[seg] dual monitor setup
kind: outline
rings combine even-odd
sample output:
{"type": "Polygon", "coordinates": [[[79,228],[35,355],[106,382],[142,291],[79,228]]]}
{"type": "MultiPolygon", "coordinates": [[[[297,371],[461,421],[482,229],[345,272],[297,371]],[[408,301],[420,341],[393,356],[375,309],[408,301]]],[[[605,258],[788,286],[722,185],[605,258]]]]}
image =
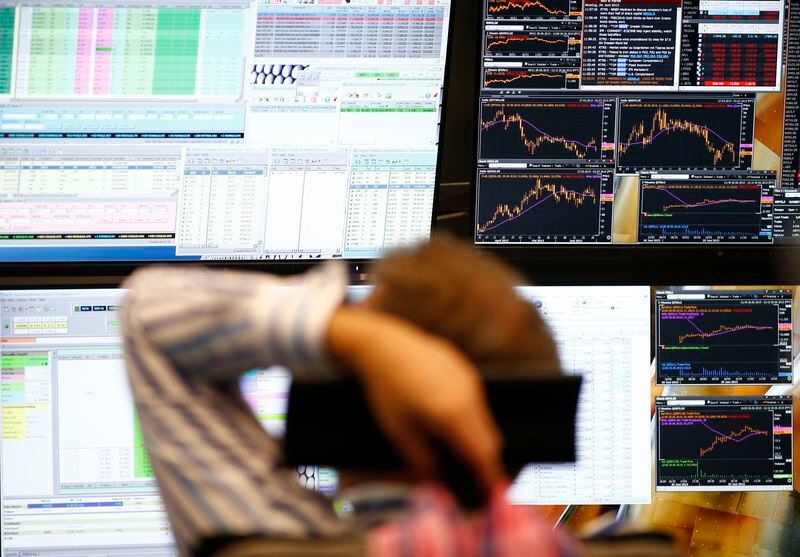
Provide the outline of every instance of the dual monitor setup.
{"type": "MultiPolygon", "coordinates": [[[[80,0],[0,0],[0,265],[46,272],[66,263],[95,271],[121,263],[213,261],[278,268],[278,262],[363,261],[429,237],[434,219],[444,130],[445,87],[457,12],[453,0],[80,0]]],[[[481,30],[470,37],[478,65],[477,83],[453,88],[447,95],[475,95],[471,240],[483,250],[515,246],[533,251],[561,245],[639,244],[786,245],[800,238],[800,101],[800,3],[779,0],[713,1],[486,0],[474,4],[481,30]]],[[[535,505],[648,505],[656,492],[792,491],[793,289],[551,285],[519,287],[521,297],[538,307],[555,337],[564,371],[584,378],[576,422],[577,460],[572,464],[530,464],[516,479],[508,497],[515,503],[535,505]],[[726,396],[739,386],[761,395],[726,396]],[[652,409],[651,378],[661,393],[652,409]]],[[[55,280],[45,289],[0,289],[0,495],[0,553],[4,557],[177,555],[127,382],[120,336],[121,289],[69,288],[55,280]]],[[[291,374],[282,368],[249,371],[240,381],[241,392],[268,433],[283,434],[291,374]]],[[[332,495],[339,491],[336,471],[309,465],[297,471],[307,487],[332,495]]],[[[371,286],[356,285],[350,296],[365,297],[371,286]]]]}

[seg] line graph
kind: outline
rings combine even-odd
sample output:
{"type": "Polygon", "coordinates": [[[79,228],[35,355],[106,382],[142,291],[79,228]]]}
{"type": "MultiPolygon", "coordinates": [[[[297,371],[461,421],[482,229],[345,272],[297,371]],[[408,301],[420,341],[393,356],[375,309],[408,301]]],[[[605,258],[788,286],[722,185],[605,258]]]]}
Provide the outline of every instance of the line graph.
{"type": "Polygon", "coordinates": [[[659,452],[661,458],[676,460],[712,458],[717,459],[752,458],[772,458],[772,436],[773,422],[772,415],[768,410],[728,411],[684,410],[673,411],[663,410],[659,413],[659,426],[661,433],[659,452]]]}
{"type": "Polygon", "coordinates": [[[756,429],[748,425],[744,426],[738,431],[725,434],[711,427],[703,420],[700,424],[712,432],[717,434],[711,444],[706,447],[699,450],[699,456],[702,457],[712,452],[717,447],[729,442],[740,443],[754,436],[760,435],[768,437],[771,432],[764,430],[756,429]]]}
{"type": "Polygon", "coordinates": [[[745,331],[773,331],[773,326],[739,325],[729,327],[725,325],[721,325],[716,329],[709,332],[705,332],[695,325],[691,319],[687,319],[687,322],[691,324],[698,332],[688,333],[678,337],[679,344],[683,344],[686,340],[696,338],[703,339],[707,339],[738,332],[745,331]]]}
{"type": "Polygon", "coordinates": [[[579,32],[575,32],[574,36],[568,33],[549,33],[536,31],[538,32],[502,32],[486,33],[486,54],[511,54],[521,56],[550,56],[567,55],[573,47],[578,47],[580,43],[579,32]]]}
{"type": "Polygon", "coordinates": [[[594,239],[610,225],[604,222],[605,211],[601,210],[601,196],[608,187],[604,176],[593,173],[562,174],[558,173],[515,173],[511,174],[485,174],[480,177],[479,182],[477,234],[484,241],[495,240],[511,236],[531,241],[555,241],[572,238],[579,239],[594,239]]]}
{"type": "Polygon", "coordinates": [[[707,397],[657,397],[656,402],[656,471],[657,489],[669,491],[669,488],[691,487],[701,490],[746,490],[748,486],[791,486],[792,424],[792,400],[790,396],[761,397],[707,397]]]}
{"type": "Polygon", "coordinates": [[[569,13],[569,0],[489,0],[487,10],[489,17],[506,16],[541,16],[550,17],[567,16],[569,13]]]}
{"type": "Polygon", "coordinates": [[[502,69],[486,69],[484,80],[484,87],[491,89],[506,89],[510,88],[521,89],[542,89],[546,90],[553,89],[568,89],[577,88],[577,83],[573,85],[574,78],[569,75],[570,70],[562,68],[542,68],[540,69],[510,70],[502,69]]]}
{"type": "Polygon", "coordinates": [[[608,135],[608,145],[612,144],[612,135],[604,132],[604,103],[565,103],[544,101],[540,102],[510,103],[499,102],[485,103],[482,108],[480,155],[481,159],[590,160],[607,160],[613,158],[613,149],[603,150],[603,138],[608,135]]]}
{"type": "Polygon", "coordinates": [[[689,184],[679,183],[666,185],[646,183],[642,185],[643,198],[642,205],[642,211],[649,213],[667,212],[672,213],[687,213],[696,214],[706,212],[729,214],[734,213],[744,213],[750,215],[760,215],[761,197],[761,187],[757,185],[722,185],[697,181],[689,184]]]}
{"type": "Polygon", "coordinates": [[[667,303],[664,299],[657,299],[657,333],[656,364],[658,384],[761,384],[786,382],[791,379],[791,349],[789,325],[791,314],[789,302],[783,295],[772,298],[765,294],[762,300],[754,296],[743,296],[737,300],[735,294],[730,294],[733,299],[667,303]]]}
{"type": "Polygon", "coordinates": [[[752,133],[752,120],[743,103],[681,103],[667,102],[623,101],[620,106],[620,139],[618,148],[620,165],[626,168],[737,169],[747,162],[743,160],[742,137],[752,133]]]}
{"type": "Polygon", "coordinates": [[[690,176],[661,176],[654,178],[649,173],[640,173],[640,242],[770,242],[772,238],[772,197],[775,183],[772,178],[745,175],[725,177],[699,174],[690,176]]]}

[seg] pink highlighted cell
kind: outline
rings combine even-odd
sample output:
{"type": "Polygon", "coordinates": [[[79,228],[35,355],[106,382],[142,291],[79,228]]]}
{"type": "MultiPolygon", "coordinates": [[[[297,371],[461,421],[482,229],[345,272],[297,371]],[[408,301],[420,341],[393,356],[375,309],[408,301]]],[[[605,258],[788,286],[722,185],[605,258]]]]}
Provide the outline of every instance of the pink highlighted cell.
{"type": "Polygon", "coordinates": [[[90,87],[92,64],[92,44],[94,21],[94,10],[91,8],[82,8],[79,10],[78,23],[78,29],[76,51],[75,81],[74,88],[74,94],[79,95],[88,95],[90,87]]]}
{"type": "Polygon", "coordinates": [[[158,201],[149,203],[135,202],[40,203],[42,202],[0,204],[0,233],[9,234],[105,234],[148,233],[171,234],[175,232],[176,224],[177,202],[158,201]]]}
{"type": "Polygon", "coordinates": [[[115,13],[115,8],[99,8],[97,11],[98,22],[97,23],[97,35],[95,47],[95,63],[93,85],[93,93],[96,95],[106,95],[110,93],[110,89],[113,55],[113,44],[115,13]]]}

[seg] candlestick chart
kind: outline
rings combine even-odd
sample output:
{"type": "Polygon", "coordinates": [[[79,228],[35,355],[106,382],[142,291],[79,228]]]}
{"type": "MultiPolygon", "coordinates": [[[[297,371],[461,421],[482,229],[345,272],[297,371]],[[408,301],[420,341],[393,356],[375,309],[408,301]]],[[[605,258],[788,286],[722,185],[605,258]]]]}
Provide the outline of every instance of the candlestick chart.
{"type": "Polygon", "coordinates": [[[520,56],[565,56],[572,50],[578,50],[580,43],[580,31],[571,32],[566,31],[562,32],[538,31],[521,32],[490,32],[486,34],[486,55],[506,54],[520,56]]]}
{"type": "Polygon", "coordinates": [[[556,67],[549,67],[545,65],[541,67],[520,70],[500,69],[485,69],[484,87],[488,89],[524,89],[547,90],[574,89],[578,88],[576,77],[570,74],[571,69],[556,67]]]}
{"type": "Polygon", "coordinates": [[[742,103],[688,103],[634,101],[621,103],[620,110],[619,165],[627,169],[663,168],[680,169],[737,169],[748,162],[743,155],[743,136],[752,135],[752,122],[749,111],[745,111],[742,103]]]}
{"type": "Polygon", "coordinates": [[[773,181],[767,176],[740,176],[731,178],[700,174],[688,178],[678,175],[663,179],[643,172],[640,179],[640,242],[771,242],[772,203],[773,181]]]}
{"type": "Polygon", "coordinates": [[[569,15],[570,5],[569,0],[489,0],[487,6],[487,14],[489,18],[512,16],[533,17],[564,17],[569,15]]]}
{"type": "Polygon", "coordinates": [[[582,239],[595,238],[609,226],[605,221],[601,198],[608,187],[606,177],[597,173],[505,173],[481,175],[479,183],[477,233],[481,240],[490,241],[508,237],[531,241],[557,241],[561,239],[582,239]]]}
{"type": "Polygon", "coordinates": [[[482,118],[480,126],[480,154],[482,159],[502,159],[606,161],[613,159],[613,131],[606,130],[604,115],[605,105],[601,102],[569,103],[563,102],[541,101],[537,102],[489,102],[482,105],[482,118]],[[612,148],[603,149],[604,144],[612,148]]]}

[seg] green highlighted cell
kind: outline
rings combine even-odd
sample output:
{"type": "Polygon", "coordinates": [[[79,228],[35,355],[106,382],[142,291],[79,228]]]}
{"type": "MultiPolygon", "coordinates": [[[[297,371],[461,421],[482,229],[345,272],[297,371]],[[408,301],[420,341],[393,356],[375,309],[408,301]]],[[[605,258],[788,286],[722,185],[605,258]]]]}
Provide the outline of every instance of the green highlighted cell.
{"type": "Polygon", "coordinates": [[[257,417],[258,421],[262,422],[265,421],[286,421],[286,414],[258,414],[257,417]]]}
{"type": "Polygon", "coordinates": [[[13,60],[14,40],[16,17],[16,7],[0,7],[0,94],[8,94],[10,93],[13,70],[13,60]]]}
{"type": "Polygon", "coordinates": [[[49,355],[34,354],[26,355],[17,354],[15,355],[5,355],[0,358],[0,366],[4,368],[40,367],[49,365],[49,355]]]}
{"type": "Polygon", "coordinates": [[[151,462],[145,446],[138,414],[134,408],[133,424],[134,422],[134,429],[133,433],[134,443],[133,449],[134,453],[134,477],[138,479],[149,478],[153,478],[154,476],[151,462]]]}
{"type": "Polygon", "coordinates": [[[8,382],[3,382],[0,386],[0,392],[5,393],[18,393],[26,391],[26,387],[24,381],[10,381],[8,382]]]}
{"type": "Polygon", "coordinates": [[[399,79],[400,75],[399,72],[357,72],[356,75],[357,78],[372,78],[395,79],[399,79]]]}
{"type": "Polygon", "coordinates": [[[201,12],[199,9],[181,9],[163,8],[158,10],[156,34],[155,57],[152,92],[157,95],[190,95],[195,93],[201,12]]]}
{"type": "Polygon", "coordinates": [[[437,109],[433,107],[428,107],[406,108],[380,107],[382,108],[342,108],[340,112],[355,113],[428,113],[436,112],[437,109]]]}

